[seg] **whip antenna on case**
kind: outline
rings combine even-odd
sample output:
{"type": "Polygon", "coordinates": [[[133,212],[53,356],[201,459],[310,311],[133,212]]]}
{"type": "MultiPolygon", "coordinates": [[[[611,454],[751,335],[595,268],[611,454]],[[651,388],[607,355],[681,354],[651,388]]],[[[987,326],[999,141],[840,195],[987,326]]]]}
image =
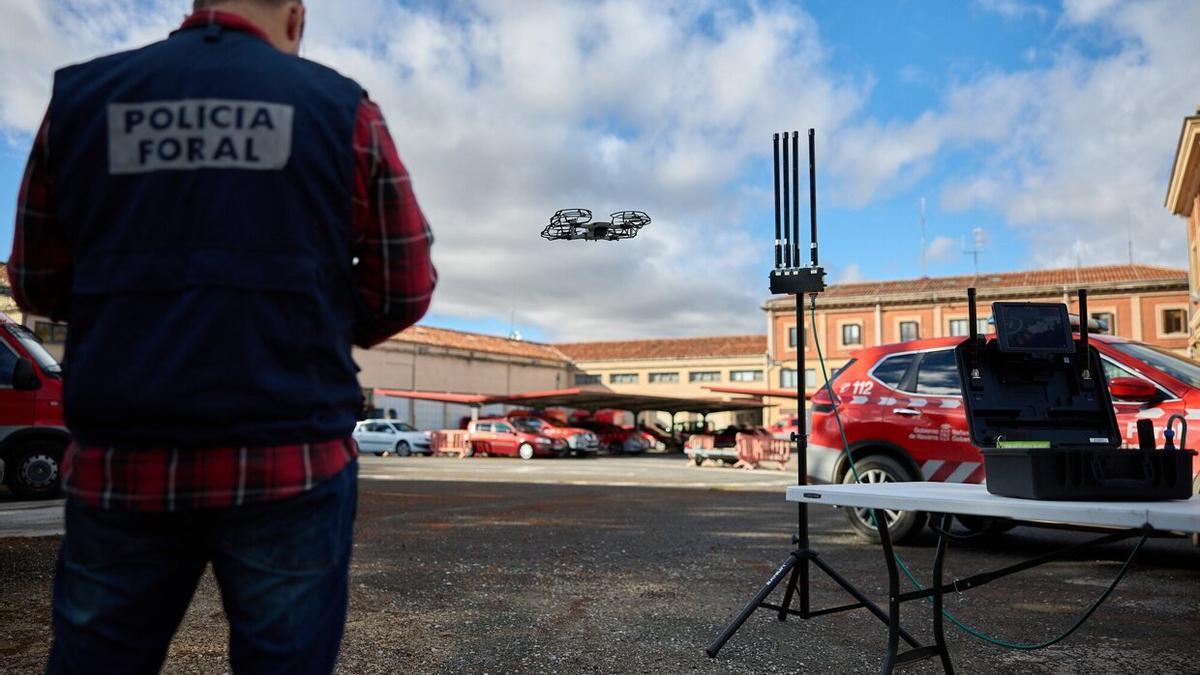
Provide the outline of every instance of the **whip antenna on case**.
{"type": "Polygon", "coordinates": [[[793,264],[797,267],[801,265],[800,259],[799,210],[799,165],[798,132],[794,131],[791,134],[792,143],[793,173],[793,216],[792,224],[793,250],[793,264]]]}
{"type": "Polygon", "coordinates": [[[973,286],[967,289],[968,296],[969,328],[969,336],[970,342],[973,346],[978,344],[979,338],[977,324],[976,289],[973,286]]]}

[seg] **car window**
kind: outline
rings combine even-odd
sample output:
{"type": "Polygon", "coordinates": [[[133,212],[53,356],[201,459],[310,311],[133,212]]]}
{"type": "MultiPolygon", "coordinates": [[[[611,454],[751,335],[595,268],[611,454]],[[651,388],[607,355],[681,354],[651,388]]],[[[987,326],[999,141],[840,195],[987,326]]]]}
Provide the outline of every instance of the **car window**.
{"type": "Polygon", "coordinates": [[[959,377],[953,349],[925,353],[918,366],[916,393],[936,395],[955,395],[961,392],[959,377]]]}
{"type": "Polygon", "coordinates": [[[534,431],[540,430],[544,423],[543,419],[537,418],[513,418],[514,423],[519,420],[522,426],[534,431]]]}
{"type": "Polygon", "coordinates": [[[393,428],[399,431],[403,432],[407,432],[416,431],[415,427],[412,426],[406,423],[398,422],[392,424],[393,428]]]}
{"type": "Polygon", "coordinates": [[[1200,388],[1200,363],[1183,357],[1163,349],[1139,343],[1124,342],[1111,345],[1116,349],[1143,362],[1192,387],[1200,388]]]}
{"type": "Polygon", "coordinates": [[[501,423],[495,423],[493,426],[493,431],[500,433],[513,433],[513,429],[509,425],[501,423]]]}
{"type": "Polygon", "coordinates": [[[1117,364],[1107,359],[1102,359],[1104,373],[1106,380],[1110,381],[1115,378],[1122,377],[1138,377],[1136,374],[1117,364]]]}
{"type": "Polygon", "coordinates": [[[875,379],[892,388],[898,388],[916,355],[912,353],[889,356],[876,365],[871,374],[875,379]]]}

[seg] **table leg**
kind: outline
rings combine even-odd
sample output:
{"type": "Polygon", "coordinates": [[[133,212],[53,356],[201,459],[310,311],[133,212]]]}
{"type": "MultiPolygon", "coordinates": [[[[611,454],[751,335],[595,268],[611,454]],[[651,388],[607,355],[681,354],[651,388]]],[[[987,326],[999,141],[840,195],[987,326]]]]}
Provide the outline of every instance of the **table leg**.
{"type": "MultiPolygon", "coordinates": [[[[935,590],[933,597],[933,626],[936,646],[937,646],[944,672],[948,675],[953,675],[954,672],[944,635],[943,592],[942,588],[943,578],[943,566],[946,548],[946,536],[939,534],[933,566],[933,576],[932,583],[935,590]]],[[[941,514],[937,516],[938,526],[942,532],[949,531],[952,516],[948,514],[941,514]]]]}
{"type": "Polygon", "coordinates": [[[872,509],[871,512],[876,524],[888,571],[889,583],[888,641],[883,665],[880,672],[884,675],[890,675],[893,671],[898,649],[900,626],[900,601],[899,576],[894,554],[887,527],[886,514],[880,509],[872,509]]]}

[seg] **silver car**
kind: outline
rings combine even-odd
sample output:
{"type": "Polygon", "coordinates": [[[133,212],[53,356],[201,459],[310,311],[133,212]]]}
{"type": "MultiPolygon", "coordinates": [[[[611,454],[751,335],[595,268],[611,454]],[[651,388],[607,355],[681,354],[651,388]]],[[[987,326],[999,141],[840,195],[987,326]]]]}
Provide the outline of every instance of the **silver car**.
{"type": "Polygon", "coordinates": [[[388,419],[368,419],[357,423],[352,435],[363,453],[371,452],[378,456],[385,456],[391,453],[401,456],[407,456],[413,454],[432,454],[429,432],[420,431],[406,423],[388,419]]]}

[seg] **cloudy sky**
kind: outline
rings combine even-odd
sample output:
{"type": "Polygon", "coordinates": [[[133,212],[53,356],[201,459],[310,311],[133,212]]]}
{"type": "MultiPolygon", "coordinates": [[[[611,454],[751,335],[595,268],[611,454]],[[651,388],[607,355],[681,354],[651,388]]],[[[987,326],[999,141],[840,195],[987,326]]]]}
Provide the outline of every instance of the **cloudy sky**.
{"type": "MultiPolygon", "coordinates": [[[[1181,120],[1200,104],[1195,31],[1200,24],[1200,1],[895,0],[891,3],[598,0],[589,2],[310,0],[306,55],[359,80],[382,106],[436,236],[435,257],[443,281],[426,324],[498,333],[515,327],[532,340],[572,340],[761,332],[772,254],[771,133],[816,127],[823,262],[834,281],[920,277],[920,202],[926,201],[929,276],[971,272],[972,230],[984,231],[979,266],[985,272],[1130,260],[1147,263],[1185,266],[1184,225],[1162,207],[1181,120]],[[546,242],[537,236],[552,212],[566,207],[645,210],[654,220],[637,239],[620,242],[546,242]]],[[[9,248],[16,195],[28,148],[47,101],[54,67],[161,38],[182,19],[191,0],[0,0],[0,247],[9,248]]]]}

